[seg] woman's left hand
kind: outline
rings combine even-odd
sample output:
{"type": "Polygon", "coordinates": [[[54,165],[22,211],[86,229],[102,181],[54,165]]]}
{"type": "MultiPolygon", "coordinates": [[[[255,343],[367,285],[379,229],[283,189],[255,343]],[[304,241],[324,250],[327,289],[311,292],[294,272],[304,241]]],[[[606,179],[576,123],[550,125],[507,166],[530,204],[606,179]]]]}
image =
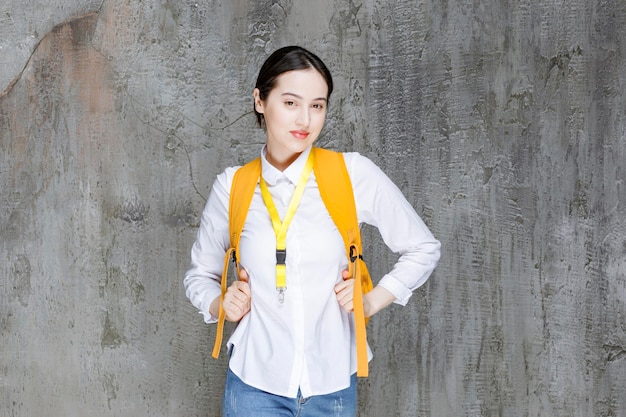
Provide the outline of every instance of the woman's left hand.
{"type": "MultiPolygon", "coordinates": [[[[377,286],[366,294],[363,295],[363,309],[365,317],[370,317],[390,304],[395,300],[395,296],[390,292],[381,286],[377,286]]],[[[337,300],[343,309],[348,313],[353,311],[354,305],[353,301],[354,283],[354,279],[350,277],[347,270],[343,270],[342,273],[343,282],[336,284],[335,289],[337,300]]]]}
{"type": "Polygon", "coordinates": [[[350,278],[347,270],[343,270],[342,275],[343,281],[335,285],[334,289],[336,294],[337,300],[342,308],[348,313],[353,311],[353,301],[354,283],[354,279],[350,278]]]}

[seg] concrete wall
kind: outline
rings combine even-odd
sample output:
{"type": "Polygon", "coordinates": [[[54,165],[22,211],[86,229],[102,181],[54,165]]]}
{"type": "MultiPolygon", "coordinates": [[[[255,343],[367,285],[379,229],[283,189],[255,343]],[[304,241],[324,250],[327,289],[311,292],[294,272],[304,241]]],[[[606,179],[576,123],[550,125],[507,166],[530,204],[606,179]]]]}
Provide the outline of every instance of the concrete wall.
{"type": "MultiPolygon", "coordinates": [[[[18,417],[55,416],[218,416],[226,361],[208,357],[215,328],[206,326],[185,298],[182,283],[201,210],[215,175],[228,165],[241,163],[256,155],[264,138],[254,125],[251,94],[258,66],[272,49],[297,42],[319,53],[332,69],[337,85],[321,143],[334,149],[357,150],[375,160],[403,190],[443,244],[442,260],[435,274],[404,309],[393,305],[370,322],[369,339],[376,354],[369,379],[360,383],[360,416],[626,416],[626,70],[626,3],[620,0],[329,1],[152,1],[128,0],[3,2],[0,13],[0,415],[18,417]]],[[[380,277],[396,257],[386,252],[375,230],[366,228],[367,252],[373,274],[380,277]]]]}

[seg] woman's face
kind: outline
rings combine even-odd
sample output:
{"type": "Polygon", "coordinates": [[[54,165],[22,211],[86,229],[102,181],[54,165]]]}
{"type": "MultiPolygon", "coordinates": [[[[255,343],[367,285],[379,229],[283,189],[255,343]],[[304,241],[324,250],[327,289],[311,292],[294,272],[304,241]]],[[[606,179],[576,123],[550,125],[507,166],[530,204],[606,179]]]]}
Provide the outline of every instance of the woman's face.
{"type": "Polygon", "coordinates": [[[265,100],[260,100],[258,88],[254,90],[255,109],[264,116],[267,135],[267,160],[278,169],[283,170],[291,164],[299,155],[303,151],[317,139],[324,125],[327,107],[327,99],[328,87],[324,78],[317,70],[311,68],[286,72],[277,77],[275,84],[265,100]]]}

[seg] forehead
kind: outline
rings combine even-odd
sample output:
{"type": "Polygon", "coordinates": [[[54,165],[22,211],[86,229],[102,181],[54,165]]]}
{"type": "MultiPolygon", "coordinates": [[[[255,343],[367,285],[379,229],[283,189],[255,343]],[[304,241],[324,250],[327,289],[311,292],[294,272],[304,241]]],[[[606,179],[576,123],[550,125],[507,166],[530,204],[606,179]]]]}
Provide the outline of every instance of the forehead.
{"type": "Polygon", "coordinates": [[[293,94],[308,99],[326,99],[328,95],[328,85],[323,77],[316,69],[311,68],[307,69],[289,71],[282,74],[277,77],[273,88],[270,94],[274,93],[283,94],[293,94]]]}

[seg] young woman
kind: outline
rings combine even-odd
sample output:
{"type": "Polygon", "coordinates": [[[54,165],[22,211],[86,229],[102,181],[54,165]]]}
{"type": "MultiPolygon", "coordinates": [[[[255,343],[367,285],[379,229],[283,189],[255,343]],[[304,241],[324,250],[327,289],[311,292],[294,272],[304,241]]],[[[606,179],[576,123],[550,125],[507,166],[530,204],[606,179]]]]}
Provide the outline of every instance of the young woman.
{"type": "MultiPolygon", "coordinates": [[[[333,85],[330,72],[317,56],[300,47],[292,46],[276,50],[262,65],[253,94],[257,121],[267,134],[266,144],[261,152],[261,177],[253,196],[241,236],[238,257],[241,269],[240,278],[229,286],[221,304],[227,321],[239,322],[228,342],[230,359],[223,401],[223,416],[356,416],[356,369],[353,300],[354,281],[347,274],[348,262],[343,241],[322,200],[314,173],[303,180],[303,191],[286,234],[286,290],[276,292],[276,236],[268,208],[268,200],[262,196],[260,183],[264,182],[279,215],[283,220],[315,142],[323,127],[333,85]]],[[[391,271],[381,278],[375,288],[363,296],[363,311],[368,318],[393,302],[405,305],[413,291],[427,280],[438,261],[440,245],[398,189],[382,171],[367,158],[356,153],[344,153],[344,158],[353,188],[358,220],[376,226],[388,247],[401,255],[391,271]]],[[[208,323],[216,322],[220,309],[220,283],[225,252],[230,246],[229,223],[229,200],[232,181],[238,167],[231,167],[217,177],[202,215],[200,228],[191,253],[191,266],[184,279],[187,296],[208,323]]]]}

